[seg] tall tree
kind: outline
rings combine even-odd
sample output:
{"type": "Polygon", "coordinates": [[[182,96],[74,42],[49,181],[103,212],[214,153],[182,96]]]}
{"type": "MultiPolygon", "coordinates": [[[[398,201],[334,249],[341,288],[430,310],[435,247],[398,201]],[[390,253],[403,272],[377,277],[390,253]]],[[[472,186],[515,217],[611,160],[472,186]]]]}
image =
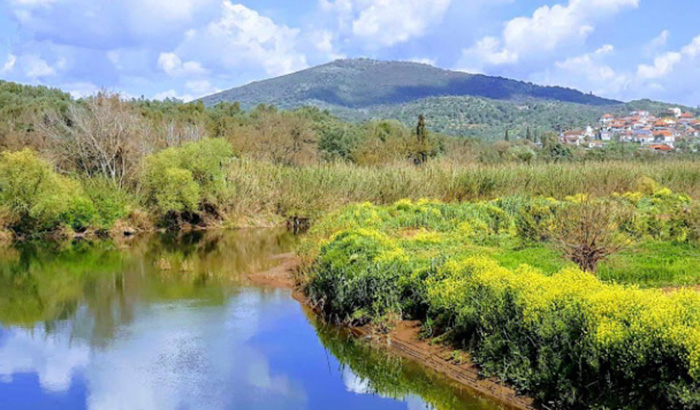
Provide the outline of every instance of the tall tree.
{"type": "Polygon", "coordinates": [[[416,128],[417,144],[417,148],[416,152],[415,161],[418,164],[422,164],[426,162],[428,154],[427,137],[427,130],[425,120],[425,116],[422,114],[419,115],[418,123],[416,128]]]}

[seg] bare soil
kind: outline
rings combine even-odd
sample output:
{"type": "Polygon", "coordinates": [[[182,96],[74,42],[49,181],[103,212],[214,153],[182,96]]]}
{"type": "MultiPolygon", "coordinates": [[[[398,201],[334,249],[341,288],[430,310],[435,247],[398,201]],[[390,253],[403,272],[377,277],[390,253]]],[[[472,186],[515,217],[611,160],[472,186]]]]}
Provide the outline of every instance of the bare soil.
{"type": "Polygon", "coordinates": [[[293,274],[300,264],[300,259],[292,252],[287,254],[280,254],[274,256],[270,259],[279,260],[280,264],[266,271],[252,273],[246,276],[246,280],[251,283],[257,285],[267,286],[294,290],[295,284],[293,274]]]}

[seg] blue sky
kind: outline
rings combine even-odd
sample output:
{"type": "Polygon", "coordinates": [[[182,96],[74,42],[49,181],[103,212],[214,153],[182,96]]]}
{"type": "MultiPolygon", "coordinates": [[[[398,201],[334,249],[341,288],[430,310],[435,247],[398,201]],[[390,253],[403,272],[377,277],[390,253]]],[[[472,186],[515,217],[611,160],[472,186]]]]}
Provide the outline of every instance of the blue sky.
{"type": "Polygon", "coordinates": [[[700,0],[249,0],[0,0],[0,79],[59,87],[80,96],[105,89],[129,96],[155,98],[175,97],[187,100],[253,81],[284,74],[344,57],[368,57],[386,60],[411,60],[425,62],[445,68],[503,76],[543,84],[560,85],[623,100],[649,98],[700,106],[700,0]]]}

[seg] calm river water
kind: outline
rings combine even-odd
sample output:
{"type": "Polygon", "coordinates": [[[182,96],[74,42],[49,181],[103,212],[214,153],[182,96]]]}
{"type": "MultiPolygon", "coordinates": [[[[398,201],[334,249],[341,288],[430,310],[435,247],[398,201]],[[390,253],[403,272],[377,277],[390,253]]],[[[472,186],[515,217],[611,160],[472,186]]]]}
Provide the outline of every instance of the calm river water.
{"type": "Polygon", "coordinates": [[[274,266],[271,256],[292,250],[295,238],[281,231],[260,230],[141,238],[124,245],[110,242],[59,244],[22,244],[0,250],[0,409],[94,409],[99,410],[204,409],[496,409],[497,405],[457,388],[439,376],[346,336],[336,329],[321,324],[285,291],[245,285],[241,275],[274,266]]]}

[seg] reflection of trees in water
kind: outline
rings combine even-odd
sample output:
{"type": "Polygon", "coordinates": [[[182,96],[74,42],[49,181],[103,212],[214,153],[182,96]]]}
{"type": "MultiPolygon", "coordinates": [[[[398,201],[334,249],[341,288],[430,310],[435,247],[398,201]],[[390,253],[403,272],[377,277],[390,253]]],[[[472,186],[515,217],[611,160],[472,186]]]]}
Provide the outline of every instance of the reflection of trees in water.
{"type": "Polygon", "coordinates": [[[341,364],[341,373],[348,389],[357,393],[375,394],[396,399],[408,399],[412,396],[420,396],[430,408],[442,409],[458,409],[491,410],[500,408],[491,401],[474,396],[471,392],[463,391],[444,378],[413,363],[379,349],[359,340],[334,326],[325,325],[314,317],[313,313],[308,313],[309,320],[314,324],[318,336],[324,346],[341,364]]]}
{"type": "Polygon", "coordinates": [[[237,290],[229,285],[233,276],[270,264],[269,255],[288,250],[291,246],[291,239],[281,232],[266,230],[229,232],[196,232],[177,236],[164,234],[130,240],[126,245],[111,241],[45,242],[31,242],[0,249],[0,326],[33,327],[41,322],[49,333],[59,321],[74,320],[74,335],[98,344],[108,343],[120,325],[132,322],[138,304],[166,302],[186,299],[198,304],[223,304],[227,295],[237,290]],[[159,264],[162,259],[168,261],[171,269],[163,270],[159,264]]]}
{"type": "Polygon", "coordinates": [[[151,242],[152,248],[148,254],[167,259],[163,266],[170,267],[170,271],[183,273],[194,272],[200,275],[214,276],[221,278],[236,278],[243,274],[252,272],[271,267],[276,262],[268,260],[270,256],[291,249],[294,237],[281,230],[250,229],[252,230],[227,231],[195,232],[177,235],[173,234],[159,234],[159,242],[151,242]]]}

